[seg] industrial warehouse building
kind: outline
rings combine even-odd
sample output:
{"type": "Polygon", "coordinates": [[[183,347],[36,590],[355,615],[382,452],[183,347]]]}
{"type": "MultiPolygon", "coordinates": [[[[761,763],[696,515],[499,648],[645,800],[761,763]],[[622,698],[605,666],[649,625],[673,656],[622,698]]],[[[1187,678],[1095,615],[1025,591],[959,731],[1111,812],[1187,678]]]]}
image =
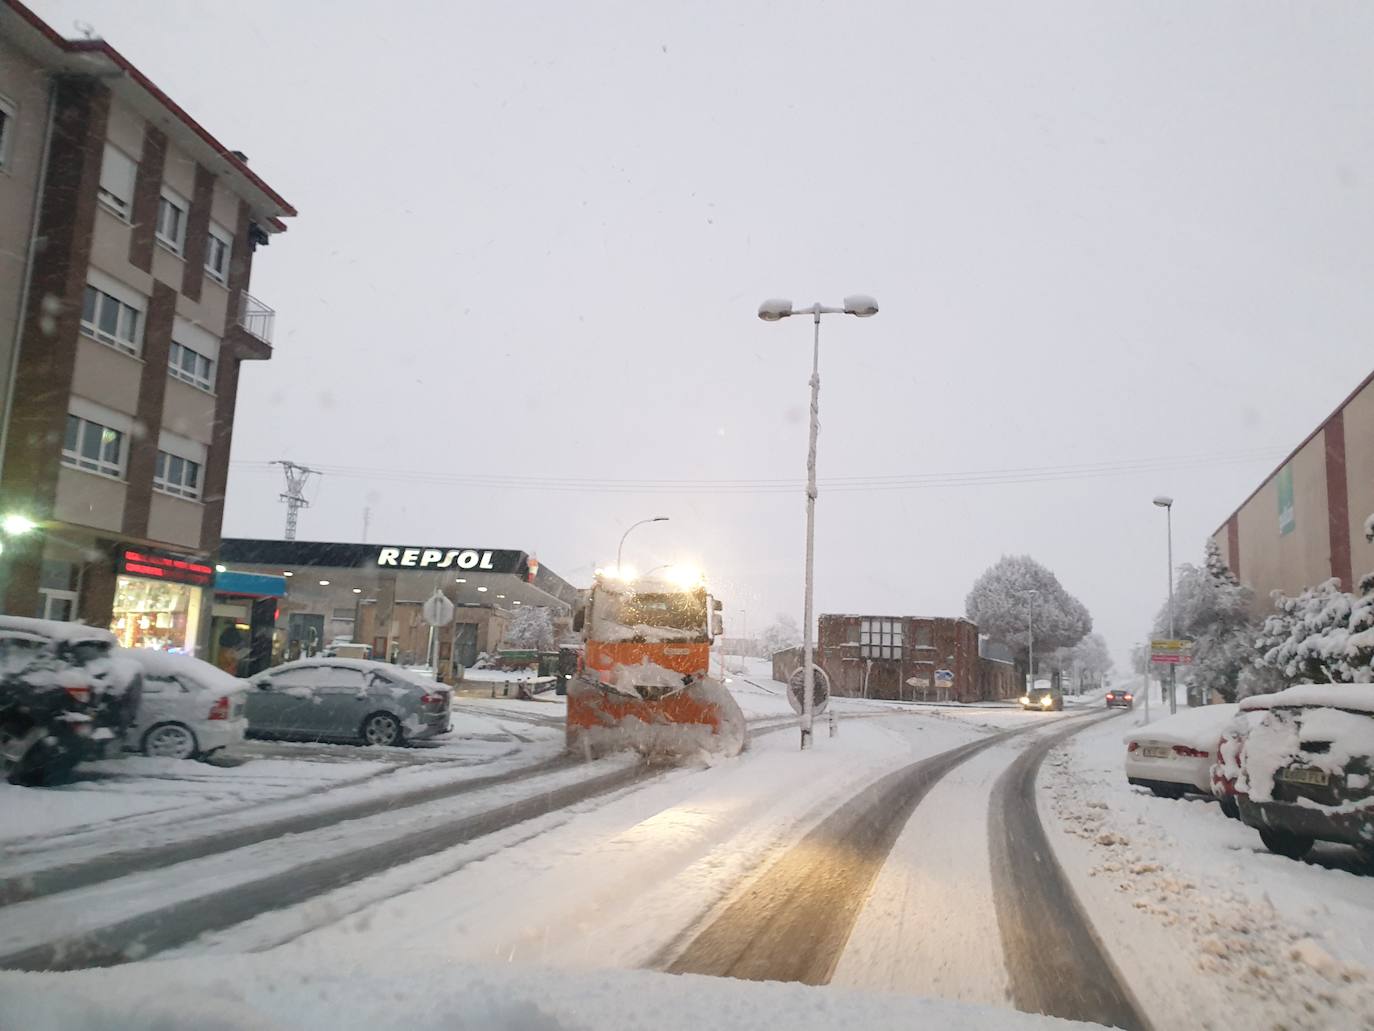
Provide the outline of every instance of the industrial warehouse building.
{"type": "MultiPolygon", "coordinates": [[[[993,657],[973,622],[963,618],[821,614],[814,653],[816,662],[827,672],[835,695],[900,700],[943,700],[967,702],[1017,697],[1022,689],[1022,680],[1009,657],[993,657]]],[[[774,679],[785,680],[801,663],[801,647],[774,655],[774,679]]]]}
{"type": "Polygon", "coordinates": [[[1255,591],[1255,615],[1272,612],[1271,592],[1277,590],[1290,595],[1334,577],[1349,591],[1360,576],[1374,570],[1374,544],[1366,539],[1365,522],[1374,511],[1374,376],[1373,372],[1269,475],[1214,532],[1213,537],[1233,574],[1255,591]]]}

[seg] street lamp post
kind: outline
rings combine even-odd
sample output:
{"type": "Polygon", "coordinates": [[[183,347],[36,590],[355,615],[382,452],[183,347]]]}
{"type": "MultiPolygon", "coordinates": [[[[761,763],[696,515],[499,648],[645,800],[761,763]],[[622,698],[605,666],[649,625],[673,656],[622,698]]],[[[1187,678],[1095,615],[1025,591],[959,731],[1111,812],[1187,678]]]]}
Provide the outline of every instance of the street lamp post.
{"type": "Polygon", "coordinates": [[[1030,599],[1028,622],[1028,694],[1035,689],[1034,650],[1034,620],[1035,602],[1040,592],[1036,589],[1031,589],[1024,592],[1030,599]]]}
{"type": "Polygon", "coordinates": [[[618,575],[622,568],[622,563],[623,545],[630,532],[638,526],[654,522],[668,521],[669,517],[651,517],[634,523],[626,529],[618,545],[616,569],[618,575]]]}
{"type": "MultiPolygon", "coordinates": [[[[1166,510],[1168,570],[1168,604],[1169,632],[1171,640],[1175,638],[1174,579],[1174,570],[1172,560],[1172,510],[1173,498],[1166,496],[1158,496],[1153,499],[1153,504],[1166,510]]],[[[1177,712],[1176,695],[1176,664],[1169,664],[1169,702],[1171,715],[1177,712]]]]}
{"type": "Polygon", "coordinates": [[[816,479],[816,460],[818,429],[819,366],[819,335],[821,316],[827,314],[850,314],[859,317],[870,317],[878,312],[878,303],[867,295],[853,295],[845,299],[841,307],[829,307],[816,303],[803,309],[794,309],[791,300],[771,299],[760,304],[758,315],[763,321],[774,322],[793,315],[808,314],[813,315],[813,369],[810,381],[810,418],[807,469],[808,474],[807,487],[805,571],[803,681],[803,708],[800,746],[803,751],[811,746],[814,704],[813,631],[814,515],[817,492],[816,479]]]}

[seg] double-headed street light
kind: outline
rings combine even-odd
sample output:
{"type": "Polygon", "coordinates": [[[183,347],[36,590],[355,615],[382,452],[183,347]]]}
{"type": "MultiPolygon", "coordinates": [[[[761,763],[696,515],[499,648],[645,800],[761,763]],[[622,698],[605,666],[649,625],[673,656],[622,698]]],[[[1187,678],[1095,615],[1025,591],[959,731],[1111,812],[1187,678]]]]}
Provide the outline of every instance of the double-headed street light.
{"type": "MultiPolygon", "coordinates": [[[[1172,522],[1171,518],[1173,498],[1161,495],[1153,498],[1153,505],[1166,509],[1168,568],[1168,605],[1169,633],[1172,640],[1175,636],[1174,589],[1174,569],[1172,561],[1172,522]]],[[[1169,701],[1171,714],[1176,713],[1176,664],[1171,664],[1169,668],[1169,701]]],[[[1149,687],[1147,678],[1146,689],[1148,694],[1149,687]]]]}
{"type": "Polygon", "coordinates": [[[853,295],[845,298],[842,307],[828,307],[818,303],[796,310],[790,300],[772,299],[764,301],[758,309],[758,317],[771,323],[795,315],[811,314],[814,322],[813,351],[813,370],[810,382],[811,389],[808,458],[804,618],[803,707],[801,730],[801,748],[805,750],[811,746],[814,704],[813,633],[814,510],[817,493],[816,480],[816,457],[818,432],[819,358],[819,333],[821,316],[827,314],[848,314],[860,317],[870,317],[879,311],[877,301],[868,295],[853,295]]]}

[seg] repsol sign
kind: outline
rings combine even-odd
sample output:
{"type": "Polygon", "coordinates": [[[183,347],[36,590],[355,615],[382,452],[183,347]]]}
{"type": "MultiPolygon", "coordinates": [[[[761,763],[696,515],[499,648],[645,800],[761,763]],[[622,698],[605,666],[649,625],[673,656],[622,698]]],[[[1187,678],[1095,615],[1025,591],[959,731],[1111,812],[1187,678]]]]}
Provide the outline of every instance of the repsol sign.
{"type": "Polygon", "coordinates": [[[493,552],[470,549],[449,549],[381,547],[375,563],[380,567],[405,567],[442,570],[447,569],[494,571],[497,567],[493,563],[493,552]]]}

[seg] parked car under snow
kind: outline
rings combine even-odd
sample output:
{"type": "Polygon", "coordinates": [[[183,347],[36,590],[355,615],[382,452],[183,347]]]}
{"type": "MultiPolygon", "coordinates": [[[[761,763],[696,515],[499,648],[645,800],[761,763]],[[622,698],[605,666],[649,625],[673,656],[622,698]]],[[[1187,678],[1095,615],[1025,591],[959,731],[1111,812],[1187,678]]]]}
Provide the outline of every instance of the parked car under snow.
{"type": "Polygon", "coordinates": [[[1212,795],[1211,770],[1214,752],[1222,730],[1235,716],[1238,706],[1234,704],[1221,704],[1188,709],[1166,718],[1139,728],[1122,738],[1126,744],[1125,771],[1130,784],[1149,788],[1153,793],[1162,797],[1179,798],[1190,792],[1212,795]]]}
{"type": "Polygon", "coordinates": [[[361,741],[366,744],[394,745],[447,733],[450,725],[451,689],[396,665],[358,659],[314,658],[282,664],[253,678],[245,709],[249,736],[316,740],[361,741]]]}
{"type": "Polygon", "coordinates": [[[1302,858],[1317,840],[1352,844],[1374,859],[1374,721],[1374,685],[1324,684],[1297,686],[1274,694],[1249,698],[1240,703],[1243,711],[1263,713],[1246,738],[1237,798],[1241,820],[1258,830],[1267,849],[1292,858],[1302,858]]]}
{"type": "Polygon", "coordinates": [[[140,708],[124,747],[155,757],[186,759],[203,757],[242,740],[248,725],[243,713],[245,695],[250,688],[249,681],[235,677],[198,658],[146,649],[119,649],[119,656],[135,662],[143,671],[143,693],[140,708]]]}

